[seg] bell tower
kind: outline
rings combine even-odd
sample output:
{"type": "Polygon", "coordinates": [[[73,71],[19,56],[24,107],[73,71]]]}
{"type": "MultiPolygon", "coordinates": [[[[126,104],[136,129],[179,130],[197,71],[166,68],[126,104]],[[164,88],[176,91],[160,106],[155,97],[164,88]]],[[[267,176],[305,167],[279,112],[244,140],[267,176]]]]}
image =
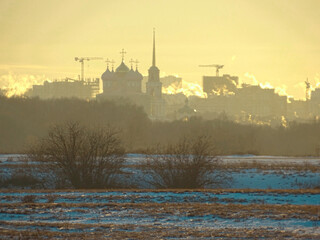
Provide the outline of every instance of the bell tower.
{"type": "Polygon", "coordinates": [[[161,98],[162,96],[162,84],[160,81],[159,72],[160,72],[156,65],[155,48],[155,30],[153,30],[153,47],[152,66],[149,68],[148,73],[148,81],[146,84],[146,93],[151,96],[157,98],[161,98]]]}

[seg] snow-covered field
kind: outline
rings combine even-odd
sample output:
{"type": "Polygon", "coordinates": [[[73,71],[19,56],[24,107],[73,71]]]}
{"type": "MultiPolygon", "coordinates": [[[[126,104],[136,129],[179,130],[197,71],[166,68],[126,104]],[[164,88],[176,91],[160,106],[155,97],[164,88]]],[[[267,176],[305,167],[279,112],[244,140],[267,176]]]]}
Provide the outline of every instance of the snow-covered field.
{"type": "MultiPolygon", "coordinates": [[[[289,189],[312,188],[320,185],[320,158],[307,157],[303,158],[262,156],[245,155],[243,156],[227,156],[219,157],[222,165],[230,166],[232,168],[228,170],[228,176],[231,178],[221,184],[220,188],[237,189],[289,189]]],[[[0,155],[0,175],[4,178],[9,178],[16,170],[21,172],[28,171],[34,176],[42,179],[46,179],[46,174],[43,169],[39,171],[37,167],[38,162],[25,162],[22,155],[0,155]]],[[[141,154],[128,154],[126,160],[127,167],[122,170],[126,173],[122,179],[123,185],[133,185],[139,188],[151,188],[153,187],[144,180],[148,177],[140,169],[135,167],[145,159],[145,156],[141,154]]],[[[48,187],[53,188],[53,186],[48,185],[48,187]]]]}
{"type": "MultiPolygon", "coordinates": [[[[119,190],[84,190],[4,189],[0,190],[0,239],[24,239],[60,238],[77,239],[100,239],[104,238],[117,239],[218,239],[222,238],[233,239],[320,239],[320,190],[311,187],[320,184],[320,158],[306,158],[255,156],[229,156],[221,157],[222,164],[231,168],[229,174],[231,180],[220,189],[168,190],[142,189],[150,186],[143,182],[143,173],[136,166],[144,159],[144,155],[134,154],[129,154],[127,158],[125,172],[127,172],[125,181],[132,182],[138,185],[140,189],[119,190]]],[[[37,162],[25,162],[20,155],[0,155],[0,175],[8,177],[16,170],[22,168],[29,169],[33,175],[45,177],[45,173],[37,173],[37,162]]]]}
{"type": "Polygon", "coordinates": [[[188,237],[198,237],[211,239],[212,236],[217,236],[219,230],[228,229],[233,229],[233,234],[225,233],[224,237],[229,236],[237,238],[241,236],[250,237],[250,233],[259,235],[263,233],[266,237],[285,236],[296,239],[300,238],[317,239],[320,235],[320,191],[312,190],[305,192],[301,191],[243,190],[236,191],[220,190],[204,190],[186,191],[182,190],[168,191],[133,190],[123,191],[40,191],[4,191],[0,193],[0,233],[4,236],[20,234],[29,234],[34,237],[53,236],[74,237],[78,234],[93,234],[93,236],[117,238],[138,238],[147,239],[156,237],[156,232],[167,239],[182,237],[184,233],[188,233],[188,237]]]}
{"type": "MultiPolygon", "coordinates": [[[[303,164],[308,164],[318,166],[320,166],[320,157],[296,157],[274,156],[267,156],[245,155],[231,155],[229,156],[217,156],[224,163],[232,163],[245,162],[250,163],[254,162],[258,163],[277,164],[281,163],[294,164],[302,165],[303,164]]],[[[0,162],[3,164],[16,164],[21,163],[21,159],[26,155],[20,154],[0,154],[0,162]]],[[[127,164],[137,164],[145,159],[145,154],[127,154],[126,160],[127,164]]]]}
{"type": "Polygon", "coordinates": [[[281,190],[283,191],[261,190],[222,190],[219,189],[215,190],[188,190],[163,191],[153,190],[117,191],[107,190],[102,191],[97,190],[93,191],[43,191],[39,190],[23,192],[25,191],[8,191],[0,192],[0,203],[23,203],[26,196],[34,196],[33,203],[44,203],[48,202],[48,199],[52,199],[55,203],[68,203],[72,204],[77,203],[93,203],[97,204],[120,203],[202,203],[207,204],[211,203],[228,204],[230,203],[246,205],[251,204],[277,204],[306,205],[320,204],[320,192],[313,190],[298,191],[300,190],[291,191],[281,190]]]}
{"type": "MultiPolygon", "coordinates": [[[[318,157],[298,157],[276,156],[266,156],[246,155],[231,155],[227,156],[216,156],[225,163],[247,162],[267,163],[270,164],[284,163],[293,164],[304,164],[306,163],[314,165],[320,166],[320,158],[318,157]]],[[[127,154],[127,162],[130,163],[135,164],[140,162],[140,161],[144,160],[145,156],[144,154],[127,154]]],[[[1,160],[1,156],[0,154],[0,158],[1,160]]]]}

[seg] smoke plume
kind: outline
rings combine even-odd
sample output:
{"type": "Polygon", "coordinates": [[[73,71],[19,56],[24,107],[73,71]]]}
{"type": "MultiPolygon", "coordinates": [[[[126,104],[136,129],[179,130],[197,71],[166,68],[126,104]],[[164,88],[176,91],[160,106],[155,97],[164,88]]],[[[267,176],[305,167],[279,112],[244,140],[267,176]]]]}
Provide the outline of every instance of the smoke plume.
{"type": "Polygon", "coordinates": [[[14,74],[13,72],[9,72],[6,74],[4,74],[0,76],[0,89],[2,89],[7,97],[18,96],[19,96],[23,95],[26,91],[32,87],[32,85],[38,84],[42,84],[47,78],[43,75],[18,74],[14,74]]]}
{"type": "Polygon", "coordinates": [[[171,84],[170,86],[162,88],[163,93],[168,94],[175,94],[182,93],[186,96],[188,97],[191,96],[196,96],[204,98],[208,97],[206,96],[208,95],[204,92],[203,91],[202,86],[196,83],[194,83],[183,81],[182,83],[182,87],[179,87],[175,84],[171,84]]]}

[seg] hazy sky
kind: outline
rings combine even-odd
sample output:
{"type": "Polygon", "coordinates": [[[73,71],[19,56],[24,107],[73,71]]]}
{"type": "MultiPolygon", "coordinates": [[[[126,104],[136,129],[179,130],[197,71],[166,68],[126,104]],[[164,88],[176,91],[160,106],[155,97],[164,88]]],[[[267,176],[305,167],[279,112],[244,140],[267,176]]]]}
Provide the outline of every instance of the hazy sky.
{"type": "MultiPolygon", "coordinates": [[[[287,93],[297,98],[303,98],[305,94],[303,83],[308,76],[313,87],[319,81],[320,65],[320,0],[314,0],[156,0],[6,0],[0,0],[0,77],[0,81],[6,81],[6,77],[18,82],[23,75],[28,82],[28,75],[35,75],[34,79],[49,77],[73,77],[80,74],[80,64],[74,61],[74,57],[79,56],[107,57],[116,61],[116,67],[122,59],[119,53],[123,47],[127,53],[125,57],[128,66],[131,57],[140,61],[139,70],[146,75],[152,59],[152,28],[156,27],[156,44],[157,64],[162,74],[177,74],[189,82],[201,83],[203,75],[216,74],[214,69],[199,68],[198,64],[225,64],[221,72],[239,76],[243,82],[253,83],[253,76],[264,85],[268,82],[275,87],[287,87],[287,93]]],[[[106,63],[102,61],[91,61],[86,66],[86,75],[100,77],[106,67],[106,63]]]]}

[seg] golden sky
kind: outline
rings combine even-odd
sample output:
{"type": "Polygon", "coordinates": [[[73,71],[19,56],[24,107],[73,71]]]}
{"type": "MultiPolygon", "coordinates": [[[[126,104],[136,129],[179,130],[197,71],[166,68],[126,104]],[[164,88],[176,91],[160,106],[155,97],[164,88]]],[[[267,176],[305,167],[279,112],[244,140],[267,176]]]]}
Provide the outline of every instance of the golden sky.
{"type": "MultiPolygon", "coordinates": [[[[239,76],[242,82],[253,83],[253,77],[259,82],[277,87],[286,88],[287,93],[297,98],[303,98],[305,94],[303,82],[308,77],[314,88],[319,81],[320,65],[320,0],[113,0],[0,0],[0,81],[5,81],[8,76],[14,81],[18,81],[23,76],[33,75],[33,79],[60,77],[74,77],[80,74],[80,64],[74,61],[74,57],[80,56],[104,57],[116,60],[116,67],[121,61],[120,51],[123,47],[127,53],[125,57],[128,66],[130,58],[139,59],[139,70],[146,75],[152,59],[152,29],[156,27],[156,49],[157,65],[163,75],[177,74],[186,81],[200,83],[203,75],[216,74],[214,69],[199,68],[198,64],[225,64],[221,72],[239,76]]],[[[91,61],[86,66],[86,77],[100,77],[106,67],[106,63],[102,61],[91,61]]]]}

